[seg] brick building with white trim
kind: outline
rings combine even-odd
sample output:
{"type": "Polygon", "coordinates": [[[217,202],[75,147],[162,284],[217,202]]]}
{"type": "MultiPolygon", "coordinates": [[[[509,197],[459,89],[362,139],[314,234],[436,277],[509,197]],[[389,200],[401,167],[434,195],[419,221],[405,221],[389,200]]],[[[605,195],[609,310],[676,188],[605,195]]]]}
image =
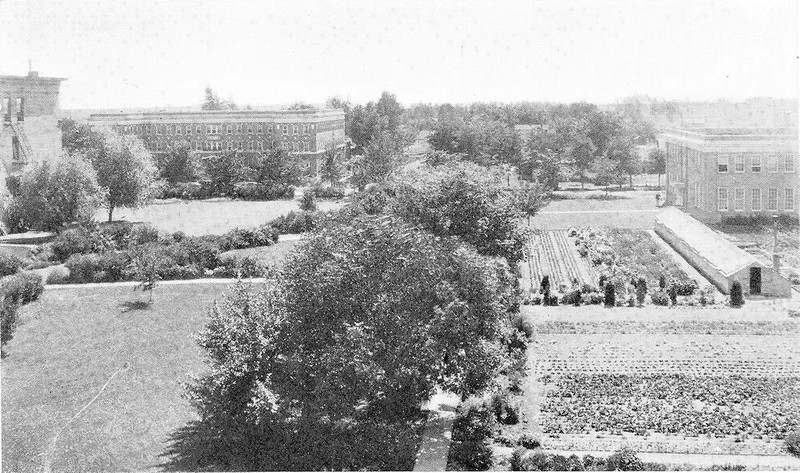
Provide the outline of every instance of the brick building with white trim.
{"type": "Polygon", "coordinates": [[[798,134],[796,129],[689,129],[670,131],[657,136],[659,148],[666,152],[666,204],[678,206],[702,221],[715,222],[734,215],[777,214],[799,215],[798,189],[800,185],[798,174],[800,166],[798,150],[798,134]]]}

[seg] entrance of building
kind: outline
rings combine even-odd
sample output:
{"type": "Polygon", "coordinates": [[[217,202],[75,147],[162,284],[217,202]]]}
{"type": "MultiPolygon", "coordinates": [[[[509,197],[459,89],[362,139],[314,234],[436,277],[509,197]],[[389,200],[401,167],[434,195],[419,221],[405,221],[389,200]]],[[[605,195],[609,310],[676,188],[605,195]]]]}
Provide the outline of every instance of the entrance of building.
{"type": "Polygon", "coordinates": [[[761,268],[757,267],[750,267],[750,294],[761,294],[761,268]]]}

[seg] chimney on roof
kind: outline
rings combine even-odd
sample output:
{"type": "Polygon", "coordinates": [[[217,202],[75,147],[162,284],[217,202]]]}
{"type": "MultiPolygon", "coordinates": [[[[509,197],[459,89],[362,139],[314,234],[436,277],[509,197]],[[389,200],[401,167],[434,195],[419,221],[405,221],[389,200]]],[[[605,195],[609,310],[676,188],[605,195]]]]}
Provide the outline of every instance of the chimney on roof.
{"type": "Polygon", "coordinates": [[[38,71],[29,71],[28,74],[28,78],[38,78],[38,71]]]}

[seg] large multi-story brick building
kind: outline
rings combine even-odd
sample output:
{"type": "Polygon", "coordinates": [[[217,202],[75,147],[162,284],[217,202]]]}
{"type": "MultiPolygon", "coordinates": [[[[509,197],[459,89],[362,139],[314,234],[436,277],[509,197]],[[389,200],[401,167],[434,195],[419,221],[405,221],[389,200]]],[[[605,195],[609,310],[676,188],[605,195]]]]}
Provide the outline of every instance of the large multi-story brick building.
{"type": "Polygon", "coordinates": [[[800,188],[797,129],[778,129],[697,129],[669,131],[658,136],[659,147],[667,153],[666,180],[666,203],[682,208],[701,220],[714,222],[733,215],[751,215],[761,213],[798,215],[798,186],[800,188]]]}
{"type": "Polygon", "coordinates": [[[309,173],[316,173],[318,169],[317,162],[320,155],[330,148],[340,148],[344,146],[344,110],[277,110],[267,111],[245,110],[221,111],[120,113],[93,114],[88,118],[91,127],[109,127],[121,133],[135,134],[141,138],[148,149],[155,154],[165,152],[180,143],[185,143],[200,154],[216,154],[227,151],[235,151],[245,153],[258,153],[276,149],[283,149],[301,159],[309,173]]]}
{"type": "Polygon", "coordinates": [[[0,114],[2,122],[0,126],[0,190],[5,187],[5,176],[20,173],[28,165],[54,159],[61,154],[61,133],[56,115],[58,104],[60,82],[66,79],[39,77],[37,72],[31,72],[26,76],[0,76],[0,114]]]}

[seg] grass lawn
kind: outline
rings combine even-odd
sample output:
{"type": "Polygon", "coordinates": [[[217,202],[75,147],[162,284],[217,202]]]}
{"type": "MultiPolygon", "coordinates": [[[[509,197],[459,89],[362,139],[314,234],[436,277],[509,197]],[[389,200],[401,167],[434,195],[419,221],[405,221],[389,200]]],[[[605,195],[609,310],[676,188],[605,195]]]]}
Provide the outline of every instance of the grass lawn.
{"type": "Polygon", "coordinates": [[[655,191],[630,191],[614,192],[610,195],[623,198],[612,200],[602,200],[586,198],[592,195],[598,196],[603,195],[604,191],[575,191],[558,192],[566,199],[552,201],[531,219],[531,227],[545,229],[562,229],[588,227],[653,228],[655,216],[662,210],[655,207],[655,191]]]}
{"type": "MultiPolygon", "coordinates": [[[[114,209],[114,219],[135,222],[147,222],[162,231],[171,232],[182,231],[188,235],[221,234],[236,227],[251,228],[267,222],[292,210],[299,211],[299,203],[295,200],[255,201],[244,201],[218,198],[198,201],[188,201],[173,199],[158,201],[138,209],[114,209]]],[[[342,207],[340,202],[318,200],[317,204],[318,210],[330,210],[342,207]]],[[[94,217],[102,222],[107,219],[107,213],[101,208],[94,217]]]]}
{"type": "Polygon", "coordinates": [[[161,456],[169,447],[169,435],[197,417],[183,397],[181,383],[188,382],[188,373],[200,373],[205,369],[201,351],[193,338],[205,325],[207,310],[212,302],[220,299],[227,286],[223,284],[195,285],[163,285],[155,289],[153,307],[143,310],[126,310],[125,302],[146,299],[143,295],[126,287],[87,288],[79,287],[46,291],[39,300],[21,309],[21,324],[7,348],[9,356],[2,361],[2,403],[3,471],[42,471],[44,459],[49,456],[51,471],[88,471],[153,470],[171,459],[161,456]],[[45,453],[57,432],[96,395],[111,376],[121,369],[97,399],[62,431],[50,456],[45,453]]]}

